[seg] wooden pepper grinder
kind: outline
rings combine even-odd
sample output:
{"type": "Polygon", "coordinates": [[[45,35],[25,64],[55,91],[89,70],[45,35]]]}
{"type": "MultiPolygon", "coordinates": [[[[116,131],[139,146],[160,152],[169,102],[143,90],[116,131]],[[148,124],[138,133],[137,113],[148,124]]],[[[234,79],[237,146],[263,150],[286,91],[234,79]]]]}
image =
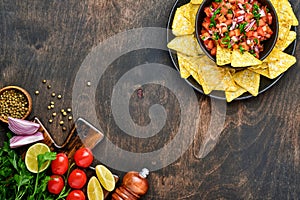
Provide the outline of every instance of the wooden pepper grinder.
{"type": "Polygon", "coordinates": [[[129,171],[123,178],[122,185],[118,188],[115,191],[112,195],[112,200],[137,200],[148,191],[148,181],[146,178],[149,173],[149,169],[143,168],[141,172],[129,171]]]}

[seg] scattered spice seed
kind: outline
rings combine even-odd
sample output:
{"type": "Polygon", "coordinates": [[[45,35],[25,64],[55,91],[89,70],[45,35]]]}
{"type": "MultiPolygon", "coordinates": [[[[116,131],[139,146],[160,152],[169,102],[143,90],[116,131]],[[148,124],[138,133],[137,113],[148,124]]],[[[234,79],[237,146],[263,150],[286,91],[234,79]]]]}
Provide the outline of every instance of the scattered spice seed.
{"type": "Polygon", "coordinates": [[[64,121],[60,121],[59,124],[62,125],[64,124],[64,121]]]}
{"type": "Polygon", "coordinates": [[[89,80],[87,83],[87,86],[91,86],[91,82],[89,80]]]}
{"type": "Polygon", "coordinates": [[[42,82],[43,83],[45,84],[46,82],[45,78],[42,82]]]}
{"type": "Polygon", "coordinates": [[[50,105],[50,106],[53,110],[54,106],[54,105],[50,105]]]}
{"type": "Polygon", "coordinates": [[[48,110],[52,109],[51,108],[50,104],[48,107],[48,110]]]}
{"type": "Polygon", "coordinates": [[[65,110],[63,109],[61,109],[61,113],[65,112],[65,110]]]}
{"type": "Polygon", "coordinates": [[[38,95],[39,93],[38,89],[37,91],[36,89],[35,94],[38,95]]]}
{"type": "Polygon", "coordinates": [[[60,99],[62,98],[62,95],[58,95],[57,98],[60,99]]]}
{"type": "Polygon", "coordinates": [[[72,120],[73,119],[71,115],[70,117],[69,115],[68,120],[72,120]]]}
{"type": "Polygon", "coordinates": [[[71,108],[67,108],[67,112],[71,113],[70,112],[72,111],[71,108]]]}
{"type": "Polygon", "coordinates": [[[51,119],[48,120],[50,124],[51,123],[54,121],[51,119]]]}
{"type": "Polygon", "coordinates": [[[66,131],[67,129],[64,125],[62,128],[63,131],[66,131]]]}
{"type": "Polygon", "coordinates": [[[54,92],[50,95],[53,97],[55,97],[56,94],[54,92]]]}
{"type": "Polygon", "coordinates": [[[58,114],[55,112],[51,115],[54,117],[58,114]]]}
{"type": "Polygon", "coordinates": [[[62,114],[64,115],[62,116],[67,116],[67,112],[64,111],[62,114]]]}
{"type": "Polygon", "coordinates": [[[47,85],[47,88],[50,89],[51,89],[51,85],[47,85]]]}

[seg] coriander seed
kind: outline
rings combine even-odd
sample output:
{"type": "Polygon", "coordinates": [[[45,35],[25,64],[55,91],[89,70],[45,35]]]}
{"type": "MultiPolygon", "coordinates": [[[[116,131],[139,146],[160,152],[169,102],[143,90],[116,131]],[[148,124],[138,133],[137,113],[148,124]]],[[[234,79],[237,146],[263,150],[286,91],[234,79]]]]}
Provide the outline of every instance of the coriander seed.
{"type": "Polygon", "coordinates": [[[69,112],[71,112],[71,108],[67,108],[67,112],[71,113],[69,112]]]}
{"type": "Polygon", "coordinates": [[[42,82],[42,83],[46,83],[46,82],[45,78],[42,82]]]}
{"type": "Polygon", "coordinates": [[[36,89],[35,94],[38,95],[39,93],[38,89],[37,91],[36,89]]]}
{"type": "Polygon", "coordinates": [[[53,97],[55,97],[56,94],[54,92],[50,95],[53,97]]]}
{"type": "Polygon", "coordinates": [[[63,123],[65,122],[61,120],[59,123],[61,125],[65,124],[63,123]]]}
{"type": "Polygon", "coordinates": [[[62,95],[58,95],[57,98],[60,99],[62,98],[62,95]]]}
{"type": "Polygon", "coordinates": [[[51,89],[51,85],[47,85],[47,88],[50,89],[51,89]]]}

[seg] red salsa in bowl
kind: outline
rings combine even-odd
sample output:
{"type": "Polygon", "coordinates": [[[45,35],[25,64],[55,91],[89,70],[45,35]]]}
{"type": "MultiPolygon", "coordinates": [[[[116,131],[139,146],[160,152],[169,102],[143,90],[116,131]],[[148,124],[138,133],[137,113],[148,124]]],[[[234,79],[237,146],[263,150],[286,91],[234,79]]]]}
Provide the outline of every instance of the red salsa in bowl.
{"type": "Polygon", "coordinates": [[[196,32],[198,41],[211,58],[215,58],[217,44],[224,48],[235,49],[239,49],[241,53],[247,51],[257,58],[262,59],[268,55],[274,46],[277,38],[278,22],[275,10],[271,3],[267,0],[262,1],[254,0],[211,0],[203,3],[198,12],[196,23],[196,32]]]}

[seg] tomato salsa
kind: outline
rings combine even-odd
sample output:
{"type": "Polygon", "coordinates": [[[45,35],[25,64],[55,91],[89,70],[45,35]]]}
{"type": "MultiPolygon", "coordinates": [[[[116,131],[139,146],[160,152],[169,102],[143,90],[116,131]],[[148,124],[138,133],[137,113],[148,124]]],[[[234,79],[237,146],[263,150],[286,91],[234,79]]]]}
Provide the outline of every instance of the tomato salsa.
{"type": "Polygon", "coordinates": [[[272,17],[267,6],[263,6],[256,0],[214,0],[210,6],[205,7],[204,11],[206,16],[202,24],[202,28],[200,37],[204,42],[206,48],[210,51],[211,55],[216,56],[216,47],[218,43],[223,48],[238,49],[242,52],[247,51],[257,58],[259,58],[259,54],[263,49],[262,41],[269,39],[273,33],[270,27],[272,23],[272,17]]]}

